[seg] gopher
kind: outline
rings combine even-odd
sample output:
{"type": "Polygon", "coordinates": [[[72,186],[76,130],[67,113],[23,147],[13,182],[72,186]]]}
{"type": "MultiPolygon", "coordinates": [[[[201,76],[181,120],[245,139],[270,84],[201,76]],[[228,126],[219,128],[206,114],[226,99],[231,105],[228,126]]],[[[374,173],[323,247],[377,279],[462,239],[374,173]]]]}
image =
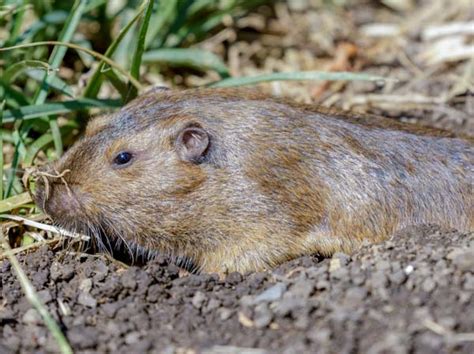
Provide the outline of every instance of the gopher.
{"type": "Polygon", "coordinates": [[[172,256],[196,267],[198,271],[223,273],[233,271],[245,272],[267,269],[298,256],[313,254],[329,256],[335,252],[351,252],[365,240],[378,243],[405,226],[415,224],[437,224],[443,227],[465,230],[473,230],[473,139],[453,136],[446,132],[400,123],[384,118],[354,115],[276,99],[251,91],[236,89],[200,89],[180,91],[156,89],[142,95],[115,113],[94,118],[88,124],[84,136],[57,161],[41,170],[34,198],[37,204],[60,226],[94,236],[111,244],[124,243],[132,250],[145,250],[172,256]]]}

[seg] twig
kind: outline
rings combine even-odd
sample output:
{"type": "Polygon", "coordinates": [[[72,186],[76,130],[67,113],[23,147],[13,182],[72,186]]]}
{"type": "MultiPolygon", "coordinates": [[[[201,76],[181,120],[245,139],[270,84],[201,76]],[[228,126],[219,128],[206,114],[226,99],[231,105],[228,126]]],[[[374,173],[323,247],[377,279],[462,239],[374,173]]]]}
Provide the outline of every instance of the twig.
{"type": "Polygon", "coordinates": [[[427,50],[419,54],[419,59],[429,65],[433,65],[446,62],[450,62],[464,60],[472,58],[474,55],[474,47],[469,44],[465,44],[465,36],[450,36],[438,40],[430,45],[427,50]]]}
{"type": "Polygon", "coordinates": [[[0,218],[10,219],[15,221],[20,222],[26,225],[54,233],[64,236],[70,237],[76,239],[78,238],[83,241],[89,241],[91,237],[78,233],[74,233],[58,227],[38,222],[18,216],[14,215],[8,215],[4,214],[0,216],[0,218]]]}
{"type": "Polygon", "coordinates": [[[450,90],[447,96],[451,98],[459,94],[464,93],[470,90],[474,92],[474,56],[466,65],[465,69],[462,75],[456,78],[454,84],[450,90]]]}
{"type": "Polygon", "coordinates": [[[456,333],[431,320],[427,319],[423,322],[424,326],[433,332],[441,336],[445,337],[448,341],[455,342],[474,342],[474,332],[470,333],[456,333]]]}
{"type": "Polygon", "coordinates": [[[397,95],[389,94],[377,95],[379,94],[370,94],[368,95],[358,95],[351,97],[347,103],[347,106],[350,107],[360,105],[371,105],[387,107],[397,107],[399,108],[404,105],[418,105],[416,106],[425,105],[440,105],[446,103],[446,97],[433,97],[416,94],[397,95]]]}
{"type": "Polygon", "coordinates": [[[401,35],[402,33],[400,26],[395,24],[383,23],[372,23],[361,27],[360,32],[364,35],[370,37],[393,37],[401,35]]]}
{"type": "Polygon", "coordinates": [[[423,30],[422,35],[422,40],[431,40],[435,38],[446,36],[457,35],[474,35],[474,22],[452,22],[446,24],[429,26],[423,30]]]}

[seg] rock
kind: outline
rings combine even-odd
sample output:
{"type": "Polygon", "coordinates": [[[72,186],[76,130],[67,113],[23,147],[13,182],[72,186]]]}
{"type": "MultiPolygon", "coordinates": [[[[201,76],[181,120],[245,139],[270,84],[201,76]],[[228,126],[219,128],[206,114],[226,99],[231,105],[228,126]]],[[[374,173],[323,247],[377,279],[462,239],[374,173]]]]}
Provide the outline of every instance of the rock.
{"type": "Polygon", "coordinates": [[[120,281],[124,288],[132,290],[132,291],[136,289],[137,285],[136,274],[136,268],[132,267],[130,267],[127,271],[122,274],[120,281]]]}
{"type": "Polygon", "coordinates": [[[264,303],[262,303],[255,308],[255,313],[253,321],[254,321],[254,326],[257,328],[264,328],[268,326],[271,322],[273,318],[272,312],[269,310],[268,306],[264,303]]]}
{"type": "Polygon", "coordinates": [[[348,289],[345,296],[345,302],[352,307],[357,307],[363,304],[364,300],[366,299],[368,294],[366,289],[362,287],[354,287],[348,289]]]}
{"type": "Polygon", "coordinates": [[[404,269],[404,271],[406,275],[410,275],[414,270],[414,269],[413,265],[407,265],[404,269]]]}
{"type": "Polygon", "coordinates": [[[341,260],[337,258],[333,258],[330,260],[329,267],[329,271],[331,274],[340,269],[342,265],[341,262],[341,260]]]}
{"type": "Polygon", "coordinates": [[[88,278],[82,280],[79,286],[79,290],[80,290],[85,293],[89,293],[92,288],[92,279],[88,278]]]}
{"type": "Polygon", "coordinates": [[[235,285],[241,282],[242,282],[243,278],[241,274],[237,272],[233,272],[229,274],[228,274],[226,278],[225,279],[226,283],[230,284],[231,285],[235,285]]]}
{"type": "Polygon", "coordinates": [[[52,280],[55,281],[62,280],[67,281],[73,278],[75,271],[73,264],[62,264],[58,262],[53,262],[50,269],[50,275],[52,280]]]}
{"type": "Polygon", "coordinates": [[[231,309],[225,308],[219,308],[218,311],[219,316],[222,321],[224,321],[228,319],[232,316],[233,312],[231,309]]]}
{"type": "Polygon", "coordinates": [[[275,314],[279,316],[284,317],[288,315],[293,311],[306,305],[306,301],[303,299],[301,299],[293,297],[290,297],[274,303],[273,305],[275,314]]]}
{"type": "Polygon", "coordinates": [[[351,260],[351,256],[345,253],[339,252],[337,252],[333,254],[332,259],[339,259],[341,266],[344,266],[348,264],[351,260]]]}
{"type": "Polygon", "coordinates": [[[436,284],[432,278],[428,278],[424,280],[421,286],[423,291],[425,291],[429,293],[433,291],[435,289],[436,285],[436,284]]]}
{"type": "Polygon", "coordinates": [[[104,261],[100,260],[97,260],[95,264],[94,272],[95,274],[93,277],[94,281],[103,281],[107,275],[108,273],[108,268],[104,261]]]}
{"type": "Polygon", "coordinates": [[[307,333],[307,337],[311,340],[316,343],[325,343],[329,342],[331,336],[331,332],[330,329],[326,328],[315,328],[313,329],[309,329],[311,330],[307,333]]]}
{"type": "Polygon", "coordinates": [[[125,343],[131,345],[129,344],[134,344],[140,341],[141,334],[139,332],[135,331],[128,333],[125,336],[125,343]]]}
{"type": "Polygon", "coordinates": [[[455,266],[460,270],[465,272],[470,271],[470,272],[474,272],[474,250],[463,250],[459,252],[458,252],[454,255],[452,255],[452,261],[455,266]]]}
{"type": "Polygon", "coordinates": [[[73,327],[68,330],[67,335],[70,342],[75,348],[80,349],[90,348],[96,345],[99,339],[97,330],[95,328],[83,326],[76,326],[78,327],[73,327]]]}
{"type": "Polygon", "coordinates": [[[389,261],[383,260],[382,261],[376,262],[375,265],[376,269],[383,271],[386,271],[391,269],[391,265],[389,261]]]}
{"type": "Polygon", "coordinates": [[[207,299],[206,295],[202,292],[201,291],[197,291],[194,296],[192,300],[192,304],[195,308],[199,309],[201,308],[203,304],[207,299]]]}
{"type": "Polygon", "coordinates": [[[102,305],[101,308],[104,313],[110,318],[113,318],[118,310],[118,309],[122,307],[122,304],[119,302],[110,302],[112,303],[107,303],[102,305]]]}
{"type": "Polygon", "coordinates": [[[316,282],[316,286],[315,286],[317,290],[326,290],[330,288],[330,282],[326,280],[322,279],[316,282]]]}
{"type": "Polygon", "coordinates": [[[470,291],[474,291],[474,275],[470,274],[466,274],[465,276],[465,280],[463,285],[463,289],[466,290],[470,291]]]}
{"type": "Polygon", "coordinates": [[[401,285],[406,281],[407,277],[406,273],[404,271],[400,270],[394,273],[391,273],[388,275],[390,282],[396,285],[401,285]]]}
{"type": "Polygon", "coordinates": [[[212,298],[211,298],[208,303],[204,310],[205,313],[208,313],[213,311],[221,306],[221,302],[219,300],[212,298]]]}
{"type": "Polygon", "coordinates": [[[26,324],[34,325],[43,323],[42,322],[42,319],[40,315],[35,308],[31,308],[25,312],[22,318],[22,322],[26,324]]]}
{"type": "Polygon", "coordinates": [[[384,288],[386,287],[388,283],[388,279],[386,274],[384,273],[386,272],[378,271],[373,272],[370,279],[371,280],[372,288],[381,289],[379,288],[384,288]]]}
{"type": "Polygon", "coordinates": [[[48,304],[53,298],[51,294],[50,290],[46,289],[40,291],[39,290],[37,294],[40,300],[43,304],[48,304]]]}
{"type": "Polygon", "coordinates": [[[314,290],[314,286],[313,282],[306,280],[308,279],[303,279],[298,281],[293,284],[288,292],[289,293],[291,293],[291,296],[297,297],[305,299],[309,298],[312,293],[314,290]]]}
{"type": "Polygon", "coordinates": [[[283,295],[287,288],[287,285],[283,283],[278,283],[273,286],[267,289],[266,290],[255,297],[254,302],[256,304],[263,302],[271,302],[280,299],[283,295]]]}
{"type": "Polygon", "coordinates": [[[95,308],[97,305],[97,301],[90,293],[82,292],[81,292],[78,297],[78,303],[84,306],[91,308],[95,308]]]}
{"type": "Polygon", "coordinates": [[[331,279],[344,279],[348,277],[349,273],[348,269],[340,267],[334,270],[330,271],[331,279]]]}

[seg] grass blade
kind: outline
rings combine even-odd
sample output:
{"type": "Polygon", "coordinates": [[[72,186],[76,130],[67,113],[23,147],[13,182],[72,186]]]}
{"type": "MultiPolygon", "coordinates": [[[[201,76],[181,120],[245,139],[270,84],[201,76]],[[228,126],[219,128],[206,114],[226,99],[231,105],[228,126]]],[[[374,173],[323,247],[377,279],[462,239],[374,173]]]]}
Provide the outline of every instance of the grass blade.
{"type": "Polygon", "coordinates": [[[220,76],[225,78],[229,76],[229,70],[219,57],[211,52],[202,49],[194,48],[175,48],[173,49],[159,49],[146,52],[143,56],[143,61],[147,63],[153,62],[164,63],[174,66],[182,66],[202,70],[214,70],[219,73],[220,76]]]}
{"type": "MultiPolygon", "coordinates": [[[[3,147],[3,141],[2,130],[0,130],[0,150],[2,153],[0,157],[0,200],[4,199],[3,198],[3,186],[4,168],[3,147]]],[[[3,117],[5,102],[7,101],[3,100],[0,103],[0,121],[2,127],[3,125],[3,117]]]]}
{"type": "Polygon", "coordinates": [[[112,60],[104,55],[89,49],[70,43],[61,42],[57,41],[40,41],[32,43],[22,44],[10,47],[0,48],[0,52],[5,51],[16,49],[34,47],[47,45],[51,45],[62,46],[77,50],[82,51],[96,58],[100,59],[109,65],[113,67],[119,72],[127,78],[138,90],[142,89],[142,85],[125,70],[112,60]]]}
{"type": "MultiPolygon", "coordinates": [[[[38,153],[48,145],[53,143],[53,137],[51,133],[47,132],[38,138],[32,143],[27,147],[27,151],[23,163],[23,167],[26,168],[32,166],[34,160],[38,153]]],[[[61,135],[64,137],[71,133],[73,130],[78,128],[78,125],[72,121],[68,121],[68,124],[60,127],[61,135]]]]}
{"type": "Polygon", "coordinates": [[[14,43],[11,43],[11,45],[16,45],[16,44],[24,42],[28,40],[32,40],[39,32],[43,30],[49,25],[55,25],[59,24],[64,23],[67,17],[67,13],[64,11],[52,11],[52,12],[45,14],[43,18],[40,19],[35,22],[18,37],[14,43]]]}
{"type": "Polygon", "coordinates": [[[89,3],[87,4],[85,9],[84,12],[85,13],[89,12],[100,6],[101,6],[107,3],[107,0],[89,0],[89,3]]]}
{"type": "Polygon", "coordinates": [[[24,60],[19,62],[12,65],[4,71],[2,79],[6,83],[10,84],[23,72],[30,69],[42,69],[46,71],[52,70],[48,63],[43,62],[38,60],[24,60]]]}
{"type": "Polygon", "coordinates": [[[142,54],[143,56],[146,35],[149,24],[152,11],[153,10],[154,0],[148,0],[146,10],[139,32],[137,47],[133,56],[131,68],[130,73],[134,78],[139,79],[139,72],[142,59],[142,54]]]}
{"type": "Polygon", "coordinates": [[[48,87],[46,88],[51,88],[63,94],[72,98],[74,95],[72,88],[68,84],[58,77],[54,75],[46,84],[43,80],[42,70],[35,69],[33,70],[27,71],[26,75],[36,81],[42,82],[48,87]]]}
{"type": "Polygon", "coordinates": [[[209,85],[211,87],[229,87],[251,85],[263,82],[278,81],[291,81],[310,80],[333,81],[344,80],[353,81],[357,80],[368,81],[386,81],[391,79],[389,79],[379,76],[363,73],[339,72],[330,72],[309,71],[305,72],[289,72],[266,74],[249,77],[230,78],[215,82],[209,85]]]}
{"type": "MultiPolygon", "coordinates": [[[[73,35],[79,23],[85,9],[87,2],[86,0],[76,0],[66,21],[59,37],[59,42],[70,42],[73,35]]],[[[51,75],[45,74],[43,78],[43,85],[40,86],[34,101],[35,104],[40,104],[44,103],[48,94],[48,88],[55,76],[54,71],[51,75]]],[[[59,127],[55,118],[49,118],[50,126],[53,135],[56,152],[58,157],[62,155],[63,149],[62,139],[59,131],[59,127]]],[[[67,48],[62,46],[55,46],[49,59],[50,66],[54,69],[58,69],[62,61],[67,50],[67,48]]]]}
{"type": "MultiPolygon", "coordinates": [[[[106,63],[104,60],[101,60],[99,64],[93,73],[84,91],[83,97],[93,98],[97,97],[100,87],[102,83],[102,72],[106,63]]],[[[146,3],[144,2],[137,11],[136,15],[132,18],[129,22],[119,33],[114,41],[110,45],[106,51],[103,57],[111,58],[123,39],[132,27],[137,20],[139,19],[145,8],[146,3]]]]}
{"type": "Polygon", "coordinates": [[[9,198],[0,201],[0,213],[4,213],[14,209],[16,209],[24,205],[24,204],[31,203],[32,201],[30,194],[28,192],[24,192],[26,193],[19,194],[9,198]]]}
{"type": "Polygon", "coordinates": [[[178,45],[176,35],[179,31],[186,24],[186,20],[190,17],[188,12],[194,0],[181,0],[176,2],[176,10],[174,20],[166,31],[166,35],[161,38],[165,39],[165,42],[160,43],[160,47],[166,46],[169,47],[174,47],[178,45]]]}
{"type": "Polygon", "coordinates": [[[118,76],[113,70],[114,69],[111,69],[104,71],[103,74],[117,91],[121,96],[123,101],[125,100],[128,94],[129,88],[118,76]]]}
{"type": "Polygon", "coordinates": [[[14,109],[4,111],[3,119],[3,123],[11,123],[18,119],[27,120],[42,117],[46,115],[58,114],[62,114],[95,108],[103,109],[120,107],[122,104],[122,100],[110,100],[112,99],[99,100],[83,98],[84,99],[80,99],[60,102],[46,103],[39,105],[29,105],[14,109]]]}
{"type": "Polygon", "coordinates": [[[23,163],[23,168],[26,168],[31,166],[36,156],[39,152],[42,149],[48,145],[53,142],[53,137],[51,133],[46,133],[42,135],[37,139],[28,148],[23,163]]]}
{"type": "Polygon", "coordinates": [[[0,97],[2,97],[3,96],[6,101],[5,105],[11,107],[15,107],[19,105],[26,105],[30,104],[30,102],[21,91],[5,83],[1,80],[0,81],[0,97]]]}
{"type": "Polygon", "coordinates": [[[18,132],[14,132],[17,133],[15,137],[16,141],[14,148],[14,152],[11,164],[12,167],[7,175],[6,188],[4,192],[4,197],[7,198],[9,197],[14,189],[14,187],[18,182],[16,175],[16,170],[19,164],[21,151],[25,148],[20,136],[18,139],[19,134],[18,132]]]}
{"type": "MultiPolygon", "coordinates": [[[[47,75],[54,70],[51,67],[48,63],[37,60],[25,60],[14,64],[4,71],[2,79],[4,86],[8,86],[12,84],[18,76],[24,72],[31,78],[39,82],[43,81],[44,77],[41,71],[46,71],[47,75]]],[[[71,88],[63,80],[56,76],[54,76],[48,86],[70,97],[73,97],[73,92],[71,88]]]]}
{"type": "Polygon", "coordinates": [[[175,10],[177,6],[177,0],[169,0],[165,1],[158,1],[159,6],[158,11],[154,15],[150,24],[148,33],[147,37],[145,41],[145,48],[149,48],[153,44],[157,43],[160,45],[164,42],[164,38],[158,35],[163,32],[164,27],[174,16],[175,10]]]}
{"type": "Polygon", "coordinates": [[[19,5],[18,11],[15,15],[15,19],[14,19],[12,28],[10,32],[10,36],[7,42],[7,45],[11,45],[9,44],[14,43],[18,36],[23,23],[25,11],[26,10],[28,6],[26,3],[20,6],[19,5]]]}
{"type": "Polygon", "coordinates": [[[188,18],[186,23],[174,34],[174,38],[166,43],[169,45],[178,46],[182,44],[186,39],[190,35],[198,41],[207,36],[208,33],[216,27],[222,24],[223,18],[230,15],[235,18],[239,18],[246,14],[249,10],[268,1],[269,0],[230,0],[217,3],[216,1],[208,0],[201,0],[193,2],[188,10],[188,18]]]}
{"type": "MultiPolygon", "coordinates": [[[[132,63],[130,71],[131,76],[138,80],[140,75],[140,68],[142,60],[143,53],[145,49],[145,42],[148,28],[154,4],[154,0],[147,0],[147,5],[143,20],[139,32],[137,46],[133,56],[132,63]]],[[[129,84],[129,88],[125,102],[129,101],[137,96],[137,89],[129,84]]]]}

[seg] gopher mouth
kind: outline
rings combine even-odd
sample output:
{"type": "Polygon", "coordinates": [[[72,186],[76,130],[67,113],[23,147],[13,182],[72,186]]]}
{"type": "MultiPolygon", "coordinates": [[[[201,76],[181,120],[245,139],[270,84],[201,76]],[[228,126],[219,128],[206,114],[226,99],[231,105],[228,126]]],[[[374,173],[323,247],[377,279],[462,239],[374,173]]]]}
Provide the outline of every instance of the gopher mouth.
{"type": "Polygon", "coordinates": [[[130,265],[137,265],[142,266],[158,259],[161,259],[160,263],[167,264],[173,264],[191,273],[196,274],[200,273],[200,267],[192,258],[184,255],[179,255],[168,252],[164,252],[147,248],[133,241],[124,241],[123,239],[115,237],[112,238],[104,233],[101,233],[91,238],[95,251],[104,252],[111,255],[113,258],[130,265]]]}
{"type": "Polygon", "coordinates": [[[104,253],[119,261],[129,265],[142,266],[146,265],[151,262],[158,260],[161,265],[172,264],[185,270],[190,273],[197,274],[201,272],[201,268],[195,260],[185,255],[162,251],[148,248],[134,241],[126,240],[122,237],[118,236],[116,231],[112,234],[108,233],[106,227],[97,223],[84,222],[80,220],[70,221],[66,222],[55,222],[55,224],[71,232],[82,234],[89,236],[89,241],[82,241],[80,245],[80,251],[91,254],[104,253]]]}

